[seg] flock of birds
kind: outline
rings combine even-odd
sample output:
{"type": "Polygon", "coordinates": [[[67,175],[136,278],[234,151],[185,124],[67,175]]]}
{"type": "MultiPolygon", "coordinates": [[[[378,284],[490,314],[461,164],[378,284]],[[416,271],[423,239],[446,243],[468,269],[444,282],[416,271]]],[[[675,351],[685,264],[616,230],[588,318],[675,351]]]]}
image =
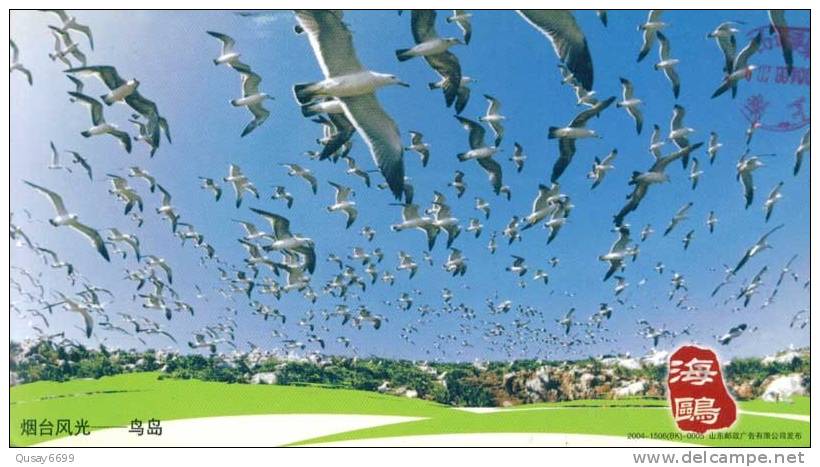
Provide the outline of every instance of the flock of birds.
{"type": "MultiPolygon", "coordinates": [[[[423,134],[413,130],[405,144],[394,119],[380,106],[376,91],[388,85],[408,85],[394,75],[370,71],[359,60],[341,10],[295,10],[295,31],[308,39],[324,78],[292,86],[302,114],[322,127],[317,149],[306,151],[311,161],[344,162],[338,173],[359,179],[366,187],[389,191],[395,199],[396,222],[388,227],[396,235],[422,231],[426,251],[400,250],[394,267],[386,264],[384,249],[355,246],[346,254],[330,253],[320,260],[314,239],[297,231],[312,227],[302,218],[297,226],[283,213],[300,201],[283,184],[273,187],[270,208],[249,207],[254,219],[234,219],[243,234],[236,240],[246,252],[243,265],[231,264],[221,257],[202,229],[188,222],[161,180],[136,164],[120,174],[106,173],[110,193],[137,230],[143,225],[146,203],[167,223],[170,236],[201,251],[202,274],[215,269],[221,285],[213,291],[196,284],[196,300],[186,299],[174,286],[174,267],[161,256],[143,251],[138,234],[91,226],[69,209],[79,199],[67,199],[38,181],[24,180],[25,185],[50,203],[55,213],[47,222],[61,231],[66,227],[82,235],[106,262],[128,260],[123,279],[133,284],[132,299],[144,312],[109,311],[115,294],[94,284],[58,252],[32,240],[15,212],[10,225],[10,238],[67,278],[75,292],[46,289],[40,274],[12,264],[11,288],[18,294],[10,307],[43,339],[58,339],[66,345],[80,345],[62,332],[49,331],[51,315],[56,308],[80,315],[82,335],[104,342],[107,334],[122,334],[145,344],[149,336],[213,352],[224,346],[238,348],[236,315],[249,312],[265,322],[298,322],[298,336],[275,327],[271,334],[286,351],[324,351],[328,338],[357,353],[352,336],[332,334],[340,329],[383,329],[390,320],[390,307],[419,316],[399,331],[400,338],[416,346],[416,333],[443,316],[459,317],[458,332],[437,334],[432,347],[424,350],[431,358],[445,358],[448,346],[456,346],[455,356],[478,343],[511,357],[556,348],[581,354],[588,345],[607,343],[615,347],[620,336],[606,328],[615,308],[636,310],[624,293],[630,285],[623,273],[655,230],[647,223],[636,239],[628,222],[653,187],[670,181],[667,172],[679,162],[693,191],[706,168],[697,155],[704,148],[711,166],[723,146],[713,131],[707,142],[689,140],[697,131],[685,125],[686,109],[675,103],[667,134],[654,124],[648,148],[653,160],[646,171],[631,174],[626,203],[613,217],[614,244],[599,255],[604,281],[615,280],[612,298],[587,317],[578,317],[574,307],[557,318],[495,294],[486,298],[486,310],[460,303],[452,289],[442,288],[438,307],[428,302],[419,288],[402,290],[397,299],[376,303],[367,296],[368,287],[394,286],[400,274],[412,280],[420,269],[435,264],[430,251],[443,242],[450,253],[440,267],[454,277],[467,276],[470,260],[456,244],[465,229],[476,240],[486,231],[488,254],[495,254],[501,242],[511,245],[539,223],[546,231],[546,244],[553,242],[566,225],[575,206],[560,185],[581,141],[599,136],[591,127],[614,104],[632,119],[637,135],[643,132],[642,99],[630,80],[621,77],[622,97],[599,98],[594,92],[592,58],[584,34],[571,11],[520,10],[521,18],[549,39],[559,60],[562,85],[571,86],[581,110],[567,125],[548,127],[547,138],[557,141],[558,153],[548,182],[540,184],[529,213],[512,217],[498,232],[489,227],[492,203],[476,195],[476,215],[463,224],[448,202],[448,196],[463,197],[467,191],[465,171],[457,170],[449,184],[433,192],[429,206],[419,206],[411,178],[406,177],[403,152],[416,152],[425,168],[432,154],[423,134]],[[161,322],[215,308],[207,301],[214,291],[230,304],[186,340],[161,322]],[[309,307],[300,317],[275,305],[283,296],[301,294],[309,307]],[[350,154],[357,133],[367,145],[375,168],[363,168],[350,154]],[[335,302],[332,307],[313,308],[321,297],[335,302]],[[318,269],[330,274],[324,282],[318,279],[318,269]]],[[[155,103],[141,94],[137,78],[124,79],[112,65],[87,65],[88,56],[71,34],[82,33],[93,51],[92,30],[62,10],[47,10],[59,18],[59,24],[47,26],[56,40],[50,60],[62,62],[72,86],[68,100],[89,108],[92,126],[80,133],[85,139],[109,134],[130,154],[133,141],[146,143],[153,158],[164,134],[170,145],[169,125],[155,103]],[[136,136],[105,120],[105,109],[116,104],[130,107],[136,136]],[[95,98],[83,91],[91,77],[105,85],[105,93],[95,98]]],[[[399,62],[422,58],[440,78],[428,87],[441,94],[468,138],[458,163],[477,164],[486,175],[493,194],[510,200],[513,188],[497,157],[506,132],[501,100],[485,93],[486,113],[475,121],[461,115],[470,99],[471,78],[463,74],[455,47],[469,45],[473,32],[471,13],[457,9],[445,20],[461,29],[461,37],[441,37],[437,31],[435,10],[411,10],[410,25],[414,44],[394,52],[399,62]]],[[[222,32],[206,32],[222,44],[213,63],[239,73],[242,93],[230,105],[247,108],[253,118],[241,132],[242,138],[263,126],[270,113],[263,104],[273,97],[259,90],[263,78],[242,61],[238,42],[222,32]]],[[[737,23],[724,22],[708,33],[725,57],[724,76],[712,98],[729,92],[733,98],[753,70],[761,34],[736,51],[737,23]]],[[[661,10],[652,10],[638,29],[644,40],[636,58],[640,62],[657,46],[659,59],[653,68],[665,74],[676,100],[682,87],[661,10]]],[[[314,196],[325,182],[336,192],[326,211],[344,215],[344,230],[361,226],[354,188],[332,180],[322,181],[304,164],[281,163],[283,174],[308,184],[314,196]]],[[[260,202],[265,196],[238,164],[230,164],[224,177],[200,176],[200,188],[217,204],[230,184],[237,209],[248,196],[260,202]]],[[[754,174],[771,154],[754,154],[751,142],[757,123],[747,130],[745,151],[735,166],[745,208],[755,200],[754,174]]],[[[782,223],[768,230],[731,265],[726,265],[712,298],[737,281],[738,273],[771,244],[782,223]]],[[[505,270],[521,286],[550,283],[549,269],[559,267],[560,259],[554,255],[544,267],[531,267],[525,257],[514,254],[505,270]]],[[[48,170],[80,170],[92,181],[98,176],[87,158],[75,151],[61,150],[52,141],[48,170]],[[62,163],[61,155],[70,154],[70,166],[62,163]]],[[[746,308],[765,283],[769,266],[764,266],[735,293],[725,295],[724,305],[746,308]]],[[[639,318],[636,332],[656,348],[663,340],[693,333],[690,325],[672,329],[639,318]]],[[[793,59],[783,10],[769,11],[772,34],[778,34],[786,66],[791,73],[793,59]]],[[[672,271],[667,299],[680,309],[691,309],[685,276],[672,271]]],[[[617,148],[595,160],[587,176],[594,190],[617,163],[617,148]]],[[[764,307],[770,305],[787,278],[800,281],[792,267],[796,254],[783,266],[764,307]]],[[[10,73],[22,73],[33,86],[34,78],[12,40],[10,73]]],[[[689,219],[690,201],[676,210],[662,236],[668,236],[689,219]]],[[[741,322],[714,340],[724,345],[757,327],[741,322]]],[[[765,222],[769,222],[781,195],[782,181],[773,188],[763,204],[765,222]]],[[[794,175],[798,175],[805,154],[811,152],[808,129],[795,149],[794,175]]],[[[516,142],[509,161],[519,174],[528,160],[523,147],[516,142]]],[[[805,328],[810,317],[806,309],[792,315],[790,327],[805,328]]],[[[380,235],[372,225],[363,225],[359,233],[369,245],[380,235]]],[[[704,225],[711,234],[719,219],[712,210],[704,225]]],[[[687,250],[697,231],[693,227],[681,240],[687,250]]],[[[659,261],[653,269],[662,277],[666,266],[659,261]]],[[[598,10],[598,16],[606,27],[608,12],[598,10]]],[[[24,209],[29,223],[37,221],[24,209]]]]}

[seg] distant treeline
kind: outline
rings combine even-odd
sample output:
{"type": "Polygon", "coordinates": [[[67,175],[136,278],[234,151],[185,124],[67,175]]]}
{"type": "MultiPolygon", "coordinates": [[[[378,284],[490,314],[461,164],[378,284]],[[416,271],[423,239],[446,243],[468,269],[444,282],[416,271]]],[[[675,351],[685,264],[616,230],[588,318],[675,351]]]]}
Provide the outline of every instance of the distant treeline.
{"type": "MultiPolygon", "coordinates": [[[[27,346],[12,342],[10,346],[12,385],[42,380],[61,381],[78,378],[94,378],[132,372],[161,371],[163,378],[194,379],[242,384],[257,383],[288,385],[310,385],[371,391],[421,398],[455,406],[496,406],[547,401],[608,398],[630,383],[643,382],[645,386],[633,396],[665,398],[666,366],[641,365],[638,369],[616,365],[605,365],[598,359],[587,359],[568,362],[523,360],[512,362],[492,362],[480,365],[468,363],[426,363],[378,358],[316,357],[311,360],[296,360],[258,353],[217,354],[206,356],[197,354],[187,355],[150,350],[143,352],[87,348],[80,346],[62,347],[46,340],[27,346]]],[[[723,368],[730,388],[745,388],[736,397],[744,399],[758,397],[766,380],[777,375],[801,373],[806,387],[810,387],[810,361],[807,352],[788,362],[764,362],[759,358],[735,359],[723,368]]]]}

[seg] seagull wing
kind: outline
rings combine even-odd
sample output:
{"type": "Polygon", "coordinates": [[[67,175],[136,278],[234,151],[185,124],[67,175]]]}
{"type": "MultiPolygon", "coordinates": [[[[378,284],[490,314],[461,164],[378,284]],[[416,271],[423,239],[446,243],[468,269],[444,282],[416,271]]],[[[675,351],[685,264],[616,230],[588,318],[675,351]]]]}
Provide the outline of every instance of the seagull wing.
{"type": "Polygon", "coordinates": [[[233,52],[235,44],[235,40],[231,37],[225,34],[220,33],[212,31],[206,31],[206,33],[216,38],[222,42],[222,47],[221,54],[224,55],[233,52]]]}
{"type": "Polygon", "coordinates": [[[456,119],[461,123],[463,128],[469,132],[469,142],[471,149],[475,149],[485,147],[484,137],[486,132],[485,128],[477,122],[460,116],[456,116],[456,119]]]}
{"type": "Polygon", "coordinates": [[[68,225],[84,235],[90,240],[100,254],[108,261],[111,261],[106,247],[103,240],[98,231],[76,220],[72,220],[68,225]]]}
{"type": "Polygon", "coordinates": [[[582,86],[588,90],[592,90],[593,80],[593,69],[591,55],[584,35],[571,12],[564,10],[518,10],[519,14],[534,27],[549,38],[557,55],[567,66],[582,86]]]}
{"type": "Polygon", "coordinates": [[[91,112],[92,123],[95,125],[99,125],[105,122],[103,115],[103,109],[101,103],[95,99],[87,95],[75,92],[69,92],[68,94],[73,97],[79,102],[89,108],[91,112]]]}
{"type": "Polygon", "coordinates": [[[111,90],[118,88],[126,82],[118,73],[115,67],[111,66],[90,66],[86,67],[70,68],[64,71],[65,73],[74,74],[84,77],[94,77],[100,80],[111,90]]]}
{"type": "Polygon", "coordinates": [[[749,59],[754,54],[759,50],[762,40],[762,33],[759,32],[738,54],[735,59],[734,64],[734,70],[739,70],[746,67],[749,59]]]}
{"type": "Polygon", "coordinates": [[[452,105],[458,95],[462,78],[462,74],[459,60],[451,51],[445,51],[441,53],[433,55],[426,55],[424,58],[428,63],[444,80],[442,87],[443,92],[445,96],[445,102],[448,107],[452,105]]]}
{"type": "Polygon", "coordinates": [[[490,182],[493,187],[494,192],[498,194],[502,186],[502,169],[498,162],[491,158],[481,158],[476,160],[487,174],[490,182]]]}
{"type": "Polygon", "coordinates": [[[60,195],[48,189],[24,180],[25,183],[39,191],[49,197],[50,200],[58,216],[65,216],[69,214],[66,208],[60,195]]]}
{"type": "Polygon", "coordinates": [[[363,69],[356,55],[352,40],[352,35],[342,20],[343,14],[341,10],[295,10],[296,17],[301,27],[307,33],[313,51],[326,78],[354,73],[363,69]]]}
{"type": "Polygon", "coordinates": [[[787,67],[788,74],[791,74],[793,67],[793,51],[791,41],[789,34],[789,27],[785,18],[785,10],[769,10],[769,15],[771,28],[777,33],[781,46],[785,63],[787,67]]]}

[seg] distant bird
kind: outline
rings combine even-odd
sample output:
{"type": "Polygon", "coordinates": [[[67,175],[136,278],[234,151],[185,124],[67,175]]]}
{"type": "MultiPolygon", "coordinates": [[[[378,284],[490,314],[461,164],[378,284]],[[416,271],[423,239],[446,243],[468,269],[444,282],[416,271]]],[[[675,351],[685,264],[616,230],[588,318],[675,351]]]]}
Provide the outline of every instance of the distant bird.
{"type": "Polygon", "coordinates": [[[280,164],[288,169],[288,176],[295,176],[303,179],[310,184],[312,192],[316,195],[318,188],[318,182],[316,178],[309,169],[306,169],[297,164],[280,164]]]}
{"type": "Polygon", "coordinates": [[[731,69],[727,71],[722,83],[714,92],[711,97],[714,98],[719,96],[731,89],[733,98],[736,96],[737,86],[740,81],[749,78],[752,72],[758,66],[747,63],[751,57],[759,50],[762,40],[762,33],[758,33],[737,55],[734,59],[731,69]]]}
{"type": "Polygon", "coordinates": [[[495,146],[487,146],[485,142],[485,135],[486,131],[482,125],[472,120],[467,119],[463,117],[457,116],[455,118],[460,122],[463,128],[469,132],[469,142],[470,150],[457,155],[458,161],[476,160],[482,168],[486,172],[495,193],[499,195],[502,185],[502,170],[500,165],[492,157],[499,149],[495,146]]]}
{"type": "Polygon", "coordinates": [[[706,223],[710,233],[714,233],[715,226],[718,222],[718,219],[715,214],[714,211],[710,211],[710,212],[707,218],[706,223]]]}
{"type": "Polygon", "coordinates": [[[19,56],[19,49],[15,42],[10,39],[10,46],[11,50],[10,59],[10,75],[13,71],[17,71],[25,75],[27,80],[30,85],[33,85],[33,81],[32,74],[20,61],[19,56]]]}
{"type": "Polygon", "coordinates": [[[259,195],[258,191],[253,184],[242,172],[240,166],[230,163],[228,176],[223,178],[223,181],[231,183],[234,189],[236,197],[236,202],[235,204],[236,208],[240,208],[243,198],[243,193],[246,191],[258,199],[259,195]]]}
{"type": "Polygon", "coordinates": [[[768,196],[763,205],[763,209],[765,213],[765,221],[768,222],[772,214],[773,210],[775,206],[782,198],[781,189],[784,183],[783,181],[779,181],[775,186],[770,192],[768,196]]]}
{"type": "Polygon", "coordinates": [[[687,219],[688,219],[688,212],[691,208],[693,206],[693,202],[688,202],[677,211],[671,220],[664,232],[662,236],[667,236],[679,223],[687,219]]]}
{"type": "Polygon", "coordinates": [[[778,37],[787,71],[788,76],[792,75],[793,65],[793,48],[789,31],[789,27],[785,18],[785,10],[769,10],[769,17],[770,25],[769,30],[770,34],[776,33],[778,37]]]}
{"type": "Polygon", "coordinates": [[[214,195],[215,201],[219,201],[222,195],[222,189],[213,179],[205,177],[198,177],[202,182],[200,186],[203,189],[210,190],[214,195]]]}
{"type": "Polygon", "coordinates": [[[240,68],[245,65],[238,61],[241,54],[235,51],[235,40],[231,37],[222,33],[211,31],[206,31],[207,34],[221,41],[222,47],[219,56],[213,60],[214,65],[218,65],[222,64],[230,66],[238,65],[240,68]]]}
{"type": "Polygon", "coordinates": [[[753,257],[760,253],[762,251],[771,247],[767,242],[769,236],[784,226],[782,223],[767,232],[762,236],[750,247],[746,250],[743,256],[732,271],[732,275],[736,275],[739,270],[753,257]]]}
{"type": "Polygon", "coordinates": [[[799,145],[795,151],[795,163],[793,173],[796,176],[798,173],[802,164],[802,161],[806,152],[810,152],[810,128],[808,128],[802,137],[799,145]]]}
{"type": "Polygon", "coordinates": [[[741,181],[744,190],[745,206],[747,209],[752,203],[754,196],[754,183],[752,175],[752,172],[764,166],[764,164],[760,159],[763,155],[754,156],[748,157],[748,153],[743,155],[736,165],[736,169],[737,173],[736,178],[741,181]]]}
{"type": "Polygon", "coordinates": [[[457,170],[455,172],[453,181],[448,182],[448,186],[452,186],[456,190],[458,198],[461,198],[466,190],[466,185],[464,182],[464,178],[465,174],[461,171],[457,170]]]}
{"type": "Polygon", "coordinates": [[[733,65],[736,53],[736,33],[740,32],[736,25],[740,23],[731,21],[727,21],[718,25],[714,30],[707,34],[707,38],[715,39],[716,43],[723,54],[725,63],[723,68],[724,72],[728,74],[732,72],[733,65]]]}
{"type": "Polygon", "coordinates": [[[359,62],[353,46],[351,33],[343,21],[341,10],[295,10],[300,31],[307,33],[311,46],[323,72],[325,80],[312,83],[294,84],[294,95],[301,105],[321,97],[334,96],[341,101],[348,118],[365,140],[375,161],[396,199],[402,198],[404,186],[403,148],[399,131],[395,123],[381,107],[375,95],[375,89],[393,84],[408,86],[393,75],[373,72],[365,69],[359,62]]]}
{"type": "Polygon", "coordinates": [[[615,168],[614,167],[613,163],[618,154],[618,149],[614,149],[602,160],[595,156],[591,171],[587,174],[587,178],[594,181],[590,189],[596,188],[603,180],[607,172],[615,168]]]}
{"type": "Polygon", "coordinates": [[[586,38],[571,12],[566,10],[518,10],[519,14],[531,25],[549,39],[557,56],[567,67],[581,86],[589,92],[593,89],[593,64],[586,38]]]}
{"type": "Polygon", "coordinates": [[[514,145],[514,151],[512,155],[509,160],[513,162],[515,166],[518,173],[522,172],[527,156],[523,152],[523,148],[517,141],[514,145]]]}
{"type": "Polygon", "coordinates": [[[293,205],[294,199],[293,195],[288,192],[285,187],[281,185],[276,185],[278,186],[274,186],[274,190],[271,198],[275,200],[279,200],[281,199],[285,200],[288,208],[290,209],[293,205]]]}
{"type": "Polygon", "coordinates": [[[703,170],[700,170],[699,165],[699,161],[697,157],[694,157],[693,160],[689,175],[689,179],[692,184],[692,190],[695,190],[698,184],[700,177],[703,173],[703,170]]]}
{"type": "Polygon", "coordinates": [[[43,11],[56,14],[60,20],[62,24],[59,28],[62,32],[67,32],[70,30],[74,30],[79,32],[86,36],[89,42],[90,48],[94,51],[94,43],[91,30],[89,26],[78,23],[76,17],[70,16],[63,10],[41,10],[43,11]]]}
{"type": "Polygon", "coordinates": [[[718,342],[722,345],[728,345],[732,340],[737,338],[741,336],[748,328],[747,324],[744,323],[733,327],[725,334],[721,336],[716,336],[718,342]]]}
{"type": "Polygon", "coordinates": [[[411,28],[416,45],[408,49],[396,49],[396,56],[399,61],[405,61],[415,57],[423,57],[435,72],[439,74],[444,81],[442,88],[444,94],[447,107],[451,106],[455,101],[461,81],[461,68],[458,58],[449,50],[452,46],[465,43],[460,39],[452,37],[439,37],[435,28],[436,10],[411,10],[411,28]]]}
{"type": "Polygon", "coordinates": [[[304,267],[312,274],[315,270],[316,258],[314,241],[310,238],[292,234],[290,230],[290,220],[282,216],[259,209],[255,208],[249,208],[254,212],[266,219],[270,223],[274,233],[275,241],[270,244],[265,246],[266,251],[279,251],[297,253],[304,258],[304,267]]]}
{"type": "MultiPolygon", "coordinates": [[[[683,106],[676,104],[673,109],[673,114],[670,123],[670,131],[668,137],[679,149],[684,149],[690,145],[688,138],[690,134],[694,133],[694,129],[685,126],[683,122],[686,112],[683,106]]],[[[687,153],[681,160],[684,169],[688,167],[689,158],[687,153]]]]}
{"type": "Polygon", "coordinates": [[[639,107],[642,103],[642,101],[634,96],[634,85],[627,79],[621,77],[620,80],[623,90],[623,99],[615,104],[617,108],[625,108],[627,112],[633,119],[635,121],[637,134],[640,134],[643,126],[643,117],[639,107]]]}
{"type": "Polygon", "coordinates": [[[488,103],[488,107],[485,113],[485,115],[478,118],[479,121],[490,125],[495,135],[494,146],[498,147],[504,135],[504,128],[501,122],[507,118],[500,114],[501,103],[495,98],[487,94],[483,94],[488,103]]]}
{"type": "Polygon", "coordinates": [[[68,33],[63,31],[51,25],[47,26],[52,30],[52,35],[54,38],[54,52],[48,54],[52,61],[59,60],[65,64],[68,68],[72,68],[72,63],[67,58],[69,54],[77,60],[82,66],[86,66],[87,62],[87,58],[83,52],[79,49],[79,44],[73,41],[71,37],[68,33]]]}
{"type": "Polygon", "coordinates": [[[480,211],[484,213],[485,219],[489,219],[490,214],[491,210],[490,204],[481,198],[476,196],[475,201],[475,209],[480,211]]]}
{"type": "Polygon", "coordinates": [[[614,242],[606,254],[599,256],[599,261],[609,262],[609,268],[602,280],[606,281],[616,272],[623,268],[625,259],[633,253],[629,246],[631,242],[630,231],[628,225],[621,225],[616,230],[619,235],[618,239],[614,242]]]}
{"type": "Polygon", "coordinates": [[[671,56],[671,46],[667,37],[659,31],[655,32],[660,44],[659,53],[660,61],[654,65],[655,70],[662,70],[672,85],[673,94],[676,99],[679,97],[680,91],[680,79],[678,74],[674,67],[680,63],[680,59],[673,59],[671,56]]]}
{"type": "Polygon", "coordinates": [[[654,231],[651,226],[651,224],[646,224],[642,229],[640,233],[640,236],[641,242],[645,241],[654,231]]]}
{"type": "Polygon", "coordinates": [[[688,248],[690,245],[694,237],[694,230],[690,230],[684,237],[682,240],[682,242],[684,246],[684,250],[688,250],[688,248]]]}
{"type": "Polygon", "coordinates": [[[466,229],[467,232],[475,232],[475,238],[478,238],[482,232],[483,226],[479,220],[475,218],[471,218],[468,226],[466,229]]]}
{"type": "Polygon", "coordinates": [[[615,225],[621,225],[627,214],[637,209],[641,200],[646,196],[649,187],[654,184],[662,183],[668,181],[668,176],[665,172],[667,166],[674,161],[690,154],[704,144],[702,143],[696,143],[657,160],[647,172],[633,172],[629,185],[633,185],[635,190],[628,196],[628,200],[624,207],[615,215],[614,219],[615,225]]]}
{"type": "Polygon", "coordinates": [[[564,327],[564,335],[568,335],[574,322],[572,317],[576,308],[572,307],[561,319],[556,320],[560,326],[564,327]]]}
{"type": "Polygon", "coordinates": [[[469,44],[472,32],[471,20],[472,14],[467,12],[466,10],[452,10],[453,14],[445,19],[449,23],[456,23],[458,27],[462,30],[464,45],[469,44]]]}
{"type": "Polygon", "coordinates": [[[667,24],[661,21],[660,18],[663,10],[650,10],[648,14],[646,22],[638,26],[638,31],[642,31],[642,45],[637,60],[639,62],[643,60],[650,52],[658,31],[666,27],[667,24]]]}
{"type": "Polygon", "coordinates": [[[653,131],[650,140],[649,152],[651,153],[656,160],[662,157],[661,149],[666,143],[661,134],[661,130],[658,124],[653,124],[653,131]]]}
{"type": "Polygon", "coordinates": [[[93,170],[89,162],[77,152],[68,150],[69,151],[64,151],[72,155],[72,163],[80,165],[85,171],[89,178],[89,179],[93,181],[93,170]]]}
{"type": "Polygon", "coordinates": [[[24,180],[25,183],[38,191],[48,197],[56,213],[55,217],[49,219],[49,223],[54,227],[67,226],[72,228],[82,234],[93,244],[95,248],[106,261],[111,261],[104,242],[98,231],[80,222],[77,215],[68,212],[60,195],[46,188],[24,180]]]}
{"type": "Polygon", "coordinates": [[[369,187],[371,186],[371,181],[369,173],[357,166],[356,160],[349,156],[345,156],[344,158],[346,161],[348,167],[345,172],[349,175],[355,176],[362,179],[366,186],[369,187]]]}
{"type": "Polygon", "coordinates": [[[349,187],[346,187],[333,182],[328,183],[335,188],[336,192],[335,203],[327,207],[328,212],[335,212],[337,211],[344,212],[347,218],[346,224],[346,228],[349,228],[356,219],[358,212],[356,208],[356,203],[349,199],[353,192],[349,187]]]}
{"type": "Polygon", "coordinates": [[[560,154],[553,167],[551,177],[551,182],[555,183],[560,177],[569,165],[576,150],[576,139],[598,137],[597,133],[593,130],[586,128],[587,122],[593,117],[597,116],[614,102],[615,97],[613,96],[581,112],[565,127],[560,128],[556,127],[549,127],[548,139],[559,139],[559,150],[560,154]]]}
{"type": "Polygon", "coordinates": [[[452,273],[453,277],[459,275],[463,277],[467,270],[466,259],[458,248],[451,248],[451,251],[447,259],[443,265],[444,270],[452,273]]]}
{"type": "Polygon", "coordinates": [[[419,215],[418,206],[414,204],[404,204],[402,211],[402,222],[400,223],[391,225],[391,230],[398,232],[401,231],[415,228],[425,232],[427,240],[427,249],[432,250],[439,232],[439,228],[435,224],[432,218],[425,216],[423,217],[419,215]]]}
{"type": "Polygon", "coordinates": [[[93,127],[80,133],[85,138],[104,134],[108,134],[116,138],[129,154],[131,151],[131,138],[129,134],[123,131],[119,130],[117,126],[106,122],[103,113],[103,108],[101,103],[92,97],[82,94],[74,92],[68,92],[73,97],[80,103],[90,109],[93,127]]]}
{"type": "Polygon", "coordinates": [[[718,141],[718,135],[714,132],[710,132],[710,136],[708,141],[707,152],[709,156],[709,160],[710,164],[713,164],[716,157],[718,150],[724,145],[718,141]]]}
{"type": "Polygon", "coordinates": [[[512,265],[508,266],[506,270],[520,277],[525,275],[528,269],[525,263],[525,259],[523,257],[512,255],[513,261],[512,265]]]}
{"type": "Polygon", "coordinates": [[[85,66],[77,68],[71,68],[65,71],[65,73],[78,75],[82,77],[93,77],[98,79],[109,88],[110,92],[99,97],[107,105],[112,105],[116,102],[121,102],[125,101],[131,105],[131,97],[137,92],[140,82],[136,79],[125,80],[120,76],[115,67],[111,66],[85,66]]]}
{"type": "Polygon", "coordinates": [[[239,137],[244,137],[264,123],[270,115],[270,111],[264,108],[263,104],[266,99],[274,99],[266,93],[260,92],[259,85],[262,80],[261,76],[252,71],[248,67],[238,70],[242,78],[242,97],[230,101],[231,105],[238,107],[245,107],[250,111],[254,118],[246,126],[239,137]]]}
{"type": "Polygon", "coordinates": [[[429,149],[429,144],[423,142],[423,134],[415,131],[410,132],[411,137],[411,141],[410,146],[406,147],[405,150],[411,150],[416,152],[421,158],[422,166],[426,167],[429,161],[430,154],[429,149]]]}
{"type": "Polygon", "coordinates": [[[131,166],[129,169],[129,177],[141,178],[148,182],[150,192],[154,193],[156,185],[156,178],[147,171],[137,166],[131,166]]]}
{"type": "Polygon", "coordinates": [[[61,164],[60,161],[59,153],[54,143],[50,141],[51,156],[47,168],[51,170],[65,170],[71,174],[71,169],[61,164]]]}
{"type": "Polygon", "coordinates": [[[166,218],[169,222],[171,226],[172,232],[176,233],[180,215],[178,213],[171,203],[172,195],[163,186],[158,184],[157,186],[162,194],[162,198],[160,207],[156,208],[156,212],[166,218]]]}

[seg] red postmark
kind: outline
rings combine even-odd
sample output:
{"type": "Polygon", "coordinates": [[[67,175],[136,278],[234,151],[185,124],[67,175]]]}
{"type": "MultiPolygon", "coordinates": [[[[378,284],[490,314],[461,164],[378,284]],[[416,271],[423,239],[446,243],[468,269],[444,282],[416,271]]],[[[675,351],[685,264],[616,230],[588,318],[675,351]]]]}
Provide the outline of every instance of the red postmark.
{"type": "Polygon", "coordinates": [[[737,418],[737,405],[728,392],[723,380],[720,364],[716,355],[712,350],[692,345],[680,347],[669,359],[668,384],[669,399],[673,417],[680,430],[702,434],[708,431],[730,428],[737,418]]]}

